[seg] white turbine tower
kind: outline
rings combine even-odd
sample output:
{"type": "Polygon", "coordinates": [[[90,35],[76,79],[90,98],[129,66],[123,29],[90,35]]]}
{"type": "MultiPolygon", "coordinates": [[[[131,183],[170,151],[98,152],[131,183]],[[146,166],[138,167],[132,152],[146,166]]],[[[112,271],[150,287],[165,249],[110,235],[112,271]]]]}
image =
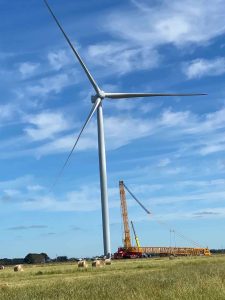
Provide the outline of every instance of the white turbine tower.
{"type": "Polygon", "coordinates": [[[80,132],[68,157],[63,166],[62,171],[67,163],[81,136],[83,131],[91,119],[97,109],[98,143],[99,159],[100,180],[101,194],[102,220],[103,230],[104,256],[110,257],[111,253],[110,239],[109,218],[108,200],[107,181],[106,162],[105,145],[104,134],[103,115],[102,102],[105,98],[110,99],[121,99],[134,98],[170,96],[192,96],[207,95],[200,93],[176,94],[172,93],[112,93],[105,92],[101,90],[84,63],[79,54],[75,48],[72,44],[69,38],[65,32],[48,4],[47,0],[44,1],[50,13],[61,31],[74,54],[77,58],[85,73],[94,89],[96,94],[90,98],[93,104],[93,105],[89,114],[80,132]]]}

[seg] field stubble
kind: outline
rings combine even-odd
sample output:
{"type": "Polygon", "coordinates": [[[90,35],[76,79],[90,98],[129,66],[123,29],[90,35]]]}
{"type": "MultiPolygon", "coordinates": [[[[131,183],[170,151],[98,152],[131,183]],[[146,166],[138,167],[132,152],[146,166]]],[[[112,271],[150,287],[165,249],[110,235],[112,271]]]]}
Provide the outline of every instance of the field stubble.
{"type": "Polygon", "coordinates": [[[89,262],[89,269],[78,269],[76,263],[54,264],[31,266],[25,266],[24,272],[18,273],[14,273],[12,267],[8,267],[4,270],[0,271],[0,299],[41,300],[56,299],[60,300],[69,299],[107,300],[116,299],[124,300],[131,299],[162,299],[169,300],[179,299],[186,300],[205,299],[225,300],[225,256],[215,256],[213,257],[178,258],[170,261],[168,258],[160,259],[150,259],[136,260],[114,261],[112,265],[99,268],[92,268],[89,262]]]}

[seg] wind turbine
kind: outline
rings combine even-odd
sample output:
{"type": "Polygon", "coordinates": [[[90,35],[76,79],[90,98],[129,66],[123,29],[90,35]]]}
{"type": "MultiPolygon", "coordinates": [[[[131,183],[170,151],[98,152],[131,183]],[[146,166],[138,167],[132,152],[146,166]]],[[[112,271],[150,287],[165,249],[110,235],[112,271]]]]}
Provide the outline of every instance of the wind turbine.
{"type": "Polygon", "coordinates": [[[121,99],[134,98],[170,96],[194,96],[205,95],[207,94],[199,93],[178,94],[170,93],[139,93],[141,92],[133,93],[115,93],[105,92],[101,90],[75,48],[56,17],[53,12],[48,3],[47,0],[43,0],[49,11],[70,47],[79,62],[91,84],[94,89],[96,94],[91,97],[91,101],[93,105],[89,114],[80,132],[68,157],[63,166],[62,170],[63,170],[68,161],[80,138],[85,128],[97,110],[98,143],[99,161],[100,180],[101,194],[102,220],[103,230],[104,255],[110,258],[111,254],[110,238],[109,219],[108,199],[107,182],[106,161],[105,144],[104,133],[103,114],[102,103],[104,99],[121,99]]]}

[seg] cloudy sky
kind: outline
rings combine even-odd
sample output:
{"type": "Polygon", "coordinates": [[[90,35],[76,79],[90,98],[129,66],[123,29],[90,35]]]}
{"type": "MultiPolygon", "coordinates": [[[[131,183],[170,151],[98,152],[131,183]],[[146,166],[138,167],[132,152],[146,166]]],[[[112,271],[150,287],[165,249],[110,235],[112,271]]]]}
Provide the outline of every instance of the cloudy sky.
{"type": "MultiPolygon", "coordinates": [[[[102,89],[109,92],[176,92],[180,93],[203,92],[209,96],[160,98],[104,101],[104,115],[106,140],[112,253],[122,242],[122,231],[118,184],[121,179],[153,214],[149,218],[127,194],[130,218],[134,223],[142,246],[177,245],[192,246],[190,239],[205,247],[225,247],[223,239],[225,226],[225,134],[225,0],[206,1],[202,0],[169,1],[161,0],[125,1],[111,0],[75,1],[49,0],[50,5],[102,89]],[[181,239],[174,231],[182,234],[188,239],[181,239]]],[[[23,257],[29,252],[46,252],[52,257],[58,255],[79,256],[94,255],[103,253],[102,238],[97,143],[96,116],[92,120],[81,139],[77,149],[63,175],[52,190],[51,187],[91,107],[90,97],[94,91],[41,0],[0,1],[1,6],[0,15],[0,142],[0,257],[23,257]]]]}

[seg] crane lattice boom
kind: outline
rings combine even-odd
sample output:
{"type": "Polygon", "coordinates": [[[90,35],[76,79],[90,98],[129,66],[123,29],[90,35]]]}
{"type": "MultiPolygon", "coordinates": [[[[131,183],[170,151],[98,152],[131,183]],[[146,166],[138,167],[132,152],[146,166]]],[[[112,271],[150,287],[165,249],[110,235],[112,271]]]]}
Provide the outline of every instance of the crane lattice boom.
{"type": "Polygon", "coordinates": [[[125,192],[124,185],[123,181],[120,181],[119,184],[120,194],[121,206],[121,210],[123,222],[124,228],[124,241],[123,239],[124,244],[124,248],[126,248],[126,249],[131,247],[131,240],[129,224],[128,217],[127,205],[126,200],[126,196],[125,192]]]}

